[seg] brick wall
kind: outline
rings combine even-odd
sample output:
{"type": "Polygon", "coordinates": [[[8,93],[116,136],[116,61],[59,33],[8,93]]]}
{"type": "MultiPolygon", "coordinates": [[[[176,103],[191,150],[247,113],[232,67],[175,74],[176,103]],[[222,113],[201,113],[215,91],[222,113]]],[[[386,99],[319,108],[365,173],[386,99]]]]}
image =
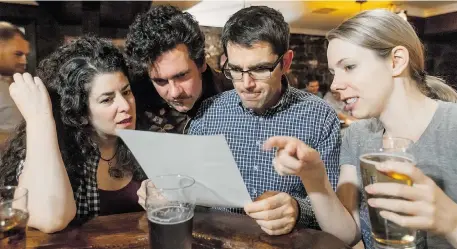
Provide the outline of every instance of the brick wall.
{"type": "Polygon", "coordinates": [[[298,88],[304,88],[310,77],[316,77],[319,81],[321,86],[320,87],[321,91],[326,92],[331,82],[331,78],[327,66],[326,49],[328,44],[324,36],[316,36],[301,34],[291,34],[290,41],[290,49],[294,51],[294,58],[292,64],[291,70],[298,80],[298,88]]]}

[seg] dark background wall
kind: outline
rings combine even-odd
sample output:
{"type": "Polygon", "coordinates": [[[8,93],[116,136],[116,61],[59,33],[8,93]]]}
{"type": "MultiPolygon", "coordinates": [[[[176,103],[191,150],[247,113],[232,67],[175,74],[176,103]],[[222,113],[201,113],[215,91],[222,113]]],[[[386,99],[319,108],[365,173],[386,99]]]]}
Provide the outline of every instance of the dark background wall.
{"type": "Polygon", "coordinates": [[[321,83],[320,90],[326,91],[331,80],[331,76],[327,68],[327,59],[326,55],[327,45],[328,44],[324,36],[317,36],[301,34],[291,34],[290,41],[290,49],[294,51],[294,57],[291,68],[291,73],[297,77],[298,83],[298,88],[304,88],[307,82],[313,77],[314,77],[321,83]]]}
{"type": "MultiPolygon", "coordinates": [[[[447,24],[457,19],[457,12],[428,18],[410,17],[408,19],[413,26],[424,43],[426,58],[426,70],[429,74],[439,76],[443,78],[452,86],[457,90],[457,27],[453,23],[451,26],[447,24]]],[[[327,68],[326,48],[328,44],[324,36],[318,36],[302,34],[291,34],[290,41],[290,47],[294,52],[294,57],[291,69],[292,74],[296,76],[299,84],[298,88],[303,88],[308,80],[312,77],[316,77],[321,83],[321,91],[326,92],[329,88],[332,78],[327,68]]],[[[202,27],[206,37],[207,58],[208,62],[211,66],[217,67],[217,57],[223,52],[220,43],[220,36],[222,28],[202,27]]]]}
{"type": "Polygon", "coordinates": [[[12,22],[14,24],[24,27],[27,39],[30,43],[31,47],[31,53],[28,59],[28,71],[34,72],[38,61],[51,52],[57,47],[60,39],[60,36],[58,28],[58,24],[51,14],[43,8],[38,8],[34,6],[14,4],[0,3],[0,20],[12,22]]]}
{"type": "Polygon", "coordinates": [[[150,7],[151,1],[133,2],[128,1],[118,2],[81,1],[67,2],[48,1],[44,2],[39,1],[39,6],[4,3],[0,3],[0,20],[12,22],[12,23],[25,28],[26,36],[31,45],[31,53],[28,59],[28,71],[34,73],[38,62],[47,56],[63,43],[65,37],[75,37],[89,33],[106,38],[115,39],[125,39],[129,26],[133,21],[136,14],[146,10],[150,7]]]}
{"type": "Polygon", "coordinates": [[[438,76],[446,80],[446,82],[450,85],[455,89],[457,89],[457,33],[450,33],[448,34],[443,34],[428,36],[424,38],[424,40],[427,58],[426,63],[427,70],[430,74],[438,76]]]}
{"type": "MultiPolygon", "coordinates": [[[[81,36],[86,33],[91,33],[103,37],[121,41],[125,39],[129,26],[137,14],[146,10],[151,6],[151,1],[137,2],[102,2],[98,1],[48,2],[39,2],[39,6],[35,6],[16,4],[0,3],[0,20],[9,21],[25,28],[27,38],[30,42],[32,50],[29,60],[29,71],[33,73],[39,61],[48,55],[64,42],[64,38],[81,36]]],[[[409,21],[415,28],[420,37],[424,42],[426,53],[426,68],[429,74],[441,76],[457,89],[457,23],[457,12],[426,18],[409,17],[409,21]]],[[[290,41],[290,47],[295,53],[291,71],[298,79],[299,87],[303,87],[311,76],[316,76],[321,82],[321,88],[325,92],[331,82],[331,76],[328,72],[327,67],[326,50],[327,44],[325,37],[301,34],[291,34],[290,41]]],[[[207,61],[212,67],[217,68],[219,54],[223,53],[220,41],[221,28],[207,27],[201,27],[206,37],[206,54],[207,61]]]]}

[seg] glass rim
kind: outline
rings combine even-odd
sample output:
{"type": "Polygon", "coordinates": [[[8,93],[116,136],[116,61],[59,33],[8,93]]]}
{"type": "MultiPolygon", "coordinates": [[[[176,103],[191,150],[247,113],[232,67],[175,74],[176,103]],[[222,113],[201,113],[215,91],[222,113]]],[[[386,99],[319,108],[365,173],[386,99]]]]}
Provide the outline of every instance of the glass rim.
{"type": "Polygon", "coordinates": [[[147,180],[149,180],[148,184],[146,184],[147,187],[149,183],[150,183],[154,184],[153,179],[162,179],[170,177],[185,179],[191,180],[190,181],[190,183],[185,185],[185,186],[180,187],[168,188],[162,188],[154,187],[158,190],[175,190],[186,189],[194,185],[195,183],[195,179],[189,176],[181,174],[163,174],[165,175],[160,175],[154,176],[151,178],[147,180]]]}
{"type": "Polygon", "coordinates": [[[402,137],[394,136],[384,135],[380,138],[372,138],[367,140],[370,141],[382,142],[387,141],[394,141],[405,142],[401,145],[407,145],[397,148],[397,151],[393,148],[384,148],[384,144],[381,146],[366,146],[365,151],[358,156],[359,161],[366,160],[364,156],[370,155],[389,154],[394,156],[406,158],[413,161],[415,163],[417,163],[416,159],[413,154],[409,150],[414,143],[411,139],[402,137]]]}
{"type": "Polygon", "coordinates": [[[369,152],[361,154],[359,157],[359,161],[362,161],[372,163],[380,163],[364,158],[368,156],[384,155],[388,155],[396,157],[400,157],[405,159],[410,160],[415,164],[417,163],[416,160],[412,154],[405,152],[394,152],[376,151],[372,151],[374,152],[369,152]]]}
{"type": "Polygon", "coordinates": [[[5,201],[0,200],[0,205],[1,205],[14,202],[19,200],[28,195],[28,191],[29,192],[27,188],[16,186],[1,186],[0,188],[0,192],[2,192],[4,190],[10,190],[15,189],[15,191],[18,190],[23,191],[23,193],[17,197],[14,198],[10,200],[3,200],[5,201]]]}

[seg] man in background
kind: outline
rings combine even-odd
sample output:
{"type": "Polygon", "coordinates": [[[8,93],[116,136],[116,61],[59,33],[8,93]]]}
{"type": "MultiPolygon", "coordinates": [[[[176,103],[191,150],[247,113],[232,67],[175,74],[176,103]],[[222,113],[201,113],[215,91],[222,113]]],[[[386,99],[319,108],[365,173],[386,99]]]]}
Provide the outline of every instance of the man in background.
{"type": "Polygon", "coordinates": [[[319,90],[320,84],[318,80],[314,77],[313,77],[309,79],[309,80],[306,84],[306,91],[315,95],[321,98],[323,97],[322,93],[319,90]]]}
{"type": "Polygon", "coordinates": [[[9,86],[13,81],[12,76],[16,73],[24,73],[27,65],[27,57],[29,53],[29,44],[21,30],[17,27],[7,22],[0,22],[0,155],[8,136],[22,120],[22,116],[16,106],[9,93],[9,86]]]}

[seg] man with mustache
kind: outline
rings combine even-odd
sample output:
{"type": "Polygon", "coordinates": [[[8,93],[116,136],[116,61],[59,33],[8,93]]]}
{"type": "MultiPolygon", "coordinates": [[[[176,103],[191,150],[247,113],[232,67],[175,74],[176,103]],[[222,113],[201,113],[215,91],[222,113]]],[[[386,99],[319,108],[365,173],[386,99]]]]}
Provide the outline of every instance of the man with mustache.
{"type": "Polygon", "coordinates": [[[22,120],[22,116],[10,96],[9,89],[10,84],[14,81],[12,77],[14,73],[24,73],[26,66],[26,58],[29,53],[29,44],[25,38],[24,34],[15,26],[6,22],[0,22],[0,155],[3,146],[8,136],[22,120]]]}
{"type": "MultiPolygon", "coordinates": [[[[271,235],[279,235],[289,233],[297,223],[314,228],[318,227],[308,195],[320,195],[311,189],[305,189],[299,176],[280,176],[275,172],[273,159],[276,152],[279,156],[292,153],[286,149],[278,151],[264,151],[261,146],[270,136],[294,136],[318,151],[324,163],[332,189],[336,188],[339,172],[338,161],[341,141],[340,136],[340,124],[335,111],[321,99],[312,94],[303,92],[289,85],[285,76],[290,67],[293,57],[293,51],[289,49],[289,28],[280,12],[264,6],[254,6],[237,11],[226,23],[222,33],[222,42],[227,59],[223,69],[225,76],[233,82],[234,90],[224,92],[204,101],[190,127],[189,134],[198,135],[209,135],[224,134],[251,197],[255,201],[244,206],[244,212],[256,221],[265,232],[271,235]]],[[[240,209],[223,209],[227,211],[242,213],[240,209]]]]}
{"type": "Polygon", "coordinates": [[[183,12],[171,6],[154,6],[147,12],[139,15],[130,27],[126,43],[126,52],[132,69],[132,89],[136,97],[138,114],[137,129],[160,132],[181,133],[186,133],[189,127],[189,122],[195,114],[203,100],[227,89],[233,87],[222,74],[218,74],[207,65],[205,59],[205,38],[203,33],[200,29],[198,23],[191,14],[183,12]]]}

